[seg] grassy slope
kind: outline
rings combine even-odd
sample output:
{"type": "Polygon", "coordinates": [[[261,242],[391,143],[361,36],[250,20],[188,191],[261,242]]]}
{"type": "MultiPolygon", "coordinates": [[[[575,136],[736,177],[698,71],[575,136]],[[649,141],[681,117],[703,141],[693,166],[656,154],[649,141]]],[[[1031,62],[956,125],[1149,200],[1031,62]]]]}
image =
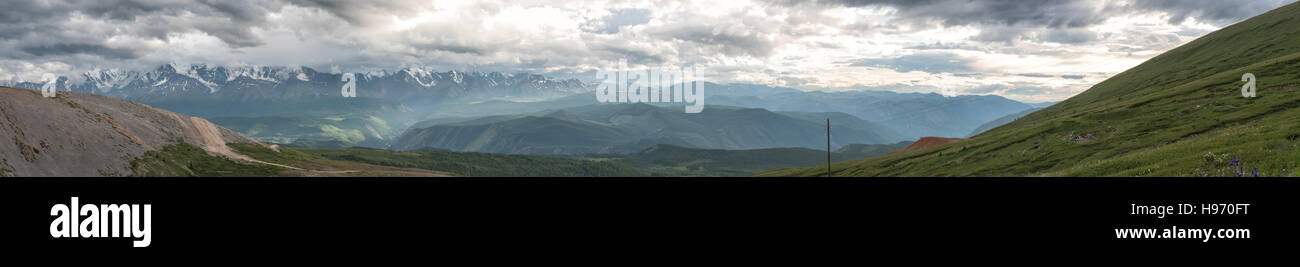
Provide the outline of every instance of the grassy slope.
{"type": "Polygon", "coordinates": [[[358,148],[342,149],[312,149],[302,148],[301,151],[307,154],[335,160],[356,162],[379,165],[445,171],[472,176],[504,176],[513,177],[536,176],[658,176],[646,170],[631,167],[621,163],[564,156],[528,155],[517,155],[470,152],[454,152],[442,150],[398,151],[358,148]]]}
{"type": "Polygon", "coordinates": [[[158,177],[182,177],[189,176],[212,177],[239,177],[262,176],[276,176],[287,168],[258,164],[252,164],[236,162],[225,158],[210,155],[201,148],[187,143],[181,143],[165,146],[162,150],[149,151],[131,162],[135,176],[158,177]]]}
{"type": "Polygon", "coordinates": [[[210,177],[296,176],[362,176],[366,177],[383,176],[442,176],[451,174],[424,170],[399,168],[371,165],[362,163],[331,160],[303,153],[287,148],[281,148],[279,152],[254,144],[228,144],[239,153],[263,161],[296,167],[301,169],[293,169],[270,165],[235,161],[223,157],[213,156],[200,148],[186,143],[181,143],[167,146],[160,150],[146,152],[146,154],[132,161],[134,176],[159,177],[183,177],[187,176],[210,177]]]}
{"type": "Polygon", "coordinates": [[[369,164],[362,162],[347,161],[330,159],[301,151],[297,149],[280,147],[278,152],[257,144],[228,144],[238,153],[263,161],[296,167],[302,169],[292,169],[279,173],[283,176],[347,176],[370,177],[403,176],[453,176],[457,174],[438,171],[410,168],[403,168],[399,166],[386,166],[369,164]]]}
{"type": "MultiPolygon", "coordinates": [[[[132,162],[136,176],[170,177],[189,176],[213,177],[230,176],[240,177],[259,176],[419,176],[453,175],[444,171],[473,176],[742,176],[775,166],[802,166],[822,164],[826,154],[822,151],[800,148],[785,148],[742,150],[721,150],[688,148],[668,145],[660,145],[638,153],[621,155],[558,156],[538,155],[520,155],[432,150],[410,151],[406,152],[361,148],[338,149],[280,148],[278,152],[256,144],[227,144],[236,152],[261,161],[300,168],[296,169],[262,164],[235,161],[211,155],[200,148],[186,143],[181,143],[150,152],[132,162]]],[[[855,151],[837,151],[831,155],[835,161],[881,155],[906,143],[885,145],[854,145],[855,151]]]]}
{"type": "MultiPolygon", "coordinates": [[[[318,149],[300,148],[301,153],[336,160],[388,166],[447,171],[473,176],[508,176],[513,177],[542,176],[745,176],[775,166],[805,166],[823,164],[826,156],[825,151],[802,148],[785,148],[738,150],[699,149],[668,145],[658,145],[637,153],[627,154],[606,154],[579,156],[539,155],[521,155],[469,152],[457,152],[429,149],[414,151],[397,151],[361,148],[339,149],[318,149]]],[[[854,145],[855,151],[838,151],[832,154],[833,160],[844,160],[883,155],[889,151],[906,146],[907,142],[887,145],[854,145]]],[[[303,163],[272,161],[278,163],[302,167],[303,163]]],[[[244,153],[259,159],[268,160],[258,154],[244,153]]]]}
{"type": "MultiPolygon", "coordinates": [[[[699,149],[668,145],[658,145],[637,153],[615,156],[617,160],[635,167],[644,168],[675,176],[744,176],[775,167],[787,167],[824,165],[827,154],[825,150],[816,150],[805,148],[778,148],[742,150],[699,149]]],[[[901,142],[894,144],[852,145],[830,154],[833,161],[840,161],[880,156],[892,150],[904,147],[909,143],[901,142]]]]}
{"type": "MultiPolygon", "coordinates": [[[[1293,176],[1300,156],[1297,146],[1300,128],[1300,91],[1296,91],[1300,76],[1300,4],[1291,4],[1215,32],[1172,50],[1111,78],[1072,98],[976,136],[973,140],[884,157],[832,164],[833,175],[841,176],[1228,176],[1235,176],[1228,160],[1239,156],[1247,171],[1256,167],[1265,175],[1293,176]],[[1258,98],[1241,98],[1241,76],[1249,71],[1258,77],[1258,98]]],[[[817,176],[825,171],[818,168],[788,168],[762,172],[759,176],[817,176]]]]}
{"type": "MultiPolygon", "coordinates": [[[[552,154],[633,153],[657,144],[673,144],[685,146],[725,149],[738,149],[776,147],[804,147],[819,149],[824,146],[824,139],[809,139],[805,137],[821,134],[822,117],[827,113],[779,113],[761,109],[715,106],[705,109],[701,114],[687,114],[677,110],[645,104],[592,105],[550,112],[540,116],[525,115],[497,116],[410,130],[395,141],[391,148],[398,150],[415,150],[428,147],[458,151],[521,154],[552,154]]],[[[877,143],[893,141],[898,138],[863,128],[847,127],[836,130],[839,134],[833,135],[835,145],[858,143],[877,143]]],[[[842,118],[832,120],[848,123],[850,117],[862,127],[869,127],[869,123],[842,113],[833,113],[842,118]]]]}

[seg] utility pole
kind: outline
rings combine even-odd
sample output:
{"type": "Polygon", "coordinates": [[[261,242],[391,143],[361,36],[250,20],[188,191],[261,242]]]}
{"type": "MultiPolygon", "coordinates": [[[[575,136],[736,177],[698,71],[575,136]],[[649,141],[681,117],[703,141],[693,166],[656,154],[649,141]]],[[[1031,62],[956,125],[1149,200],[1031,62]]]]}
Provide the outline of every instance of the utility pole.
{"type": "Polygon", "coordinates": [[[830,127],[829,116],[826,120],[826,126],[827,148],[827,168],[826,177],[830,178],[831,164],[831,144],[830,127]]]}

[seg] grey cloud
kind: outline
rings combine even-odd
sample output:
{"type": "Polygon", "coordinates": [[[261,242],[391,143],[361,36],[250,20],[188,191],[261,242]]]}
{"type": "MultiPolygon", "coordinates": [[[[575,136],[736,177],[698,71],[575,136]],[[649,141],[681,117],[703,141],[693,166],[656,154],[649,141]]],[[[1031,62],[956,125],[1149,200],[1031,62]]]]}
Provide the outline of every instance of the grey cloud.
{"type": "Polygon", "coordinates": [[[5,4],[5,8],[0,9],[0,40],[14,40],[32,55],[99,54],[108,58],[136,58],[142,50],[106,48],[105,42],[113,38],[149,38],[167,41],[170,33],[202,32],[211,35],[234,47],[260,46],[262,42],[251,30],[265,23],[267,14],[277,10],[282,6],[281,2],[240,0],[231,1],[201,0],[159,1],[125,0],[90,1],[86,0],[54,0],[45,2],[21,1],[5,4]],[[47,35],[68,37],[51,43],[47,35]]]}
{"type": "Polygon", "coordinates": [[[427,51],[444,51],[454,53],[476,55],[486,55],[495,51],[492,46],[474,45],[460,44],[440,42],[428,42],[424,43],[415,43],[411,44],[412,47],[427,51]]]}
{"type": "Polygon", "coordinates": [[[1017,74],[1015,75],[1026,77],[1040,78],[1055,77],[1052,75],[1037,73],[1020,73],[1022,74],[1017,74]]]}
{"type": "Polygon", "coordinates": [[[972,65],[972,60],[964,58],[958,55],[949,53],[921,53],[890,58],[868,59],[861,59],[849,65],[851,66],[874,67],[891,69],[900,72],[920,71],[930,73],[970,72],[976,70],[972,65]]]}
{"type": "Polygon", "coordinates": [[[771,54],[777,45],[771,41],[767,40],[753,32],[743,33],[737,33],[722,31],[715,31],[715,26],[705,25],[683,25],[679,27],[658,30],[657,35],[666,36],[673,39],[691,42],[704,45],[712,46],[720,52],[729,56],[749,55],[759,57],[765,57],[771,54]]]}
{"type": "Polygon", "coordinates": [[[982,42],[997,42],[1008,43],[1008,44],[1020,41],[1024,38],[1026,30],[1020,28],[1000,27],[988,27],[981,29],[979,34],[971,37],[971,40],[982,42]]]}
{"type": "Polygon", "coordinates": [[[655,65],[662,64],[668,61],[664,56],[651,51],[630,46],[625,44],[610,42],[592,44],[591,47],[595,53],[612,56],[606,58],[627,58],[629,63],[634,65],[638,64],[655,65]]]}
{"type": "Polygon", "coordinates": [[[38,45],[20,46],[19,50],[37,57],[44,56],[84,54],[99,55],[111,59],[134,59],[143,56],[143,52],[137,50],[121,48],[111,48],[103,45],[95,44],[77,44],[59,43],[61,44],[38,45]]]}
{"type": "Polygon", "coordinates": [[[245,47],[256,46],[264,44],[263,40],[253,34],[251,28],[225,24],[207,24],[205,25],[196,25],[196,29],[213,36],[219,39],[233,47],[245,47]]]}
{"type": "Polygon", "coordinates": [[[239,21],[244,21],[261,22],[265,21],[266,16],[269,11],[266,7],[257,4],[252,0],[200,0],[200,2],[211,7],[218,12],[229,15],[232,20],[239,21]]]}
{"type": "Polygon", "coordinates": [[[898,9],[898,15],[903,18],[935,20],[947,25],[1007,25],[1036,26],[1056,28],[1075,28],[1089,26],[1103,21],[1111,16],[1133,13],[1162,12],[1168,14],[1170,23],[1178,24],[1190,16],[1221,23],[1232,22],[1255,16],[1296,0],[1248,0],[1234,1],[1212,0],[1139,0],[1127,2],[1111,1],[1040,0],[1036,1],[1004,0],[842,0],[816,1],[773,0],[769,2],[790,6],[807,5],[838,7],[888,6],[898,9]]]}
{"type": "Polygon", "coordinates": [[[1084,75],[1062,75],[1059,77],[1066,79],[1082,79],[1086,76],[1084,75]]]}
{"type": "MultiPolygon", "coordinates": [[[[386,22],[390,19],[389,15],[396,15],[400,17],[414,16],[417,10],[409,8],[418,5],[429,5],[430,1],[406,0],[361,1],[339,0],[287,0],[291,3],[298,6],[319,8],[354,25],[369,25],[386,22]]],[[[496,10],[488,10],[494,12],[496,10]]]]}
{"type": "Polygon", "coordinates": [[[1135,7],[1146,10],[1166,12],[1169,16],[1169,23],[1178,24],[1190,17],[1195,17],[1202,20],[1207,20],[1220,26],[1261,14],[1294,1],[1295,0],[1254,0],[1234,1],[1212,0],[1139,0],[1134,3],[1135,7]]]}
{"type": "Polygon", "coordinates": [[[961,44],[945,43],[937,42],[932,44],[922,44],[906,47],[904,49],[923,50],[959,50],[982,51],[987,51],[988,49],[983,47],[967,44],[961,44]]]}
{"type": "Polygon", "coordinates": [[[594,33],[608,34],[619,33],[620,27],[645,24],[650,21],[651,11],[646,9],[619,9],[611,11],[611,15],[607,16],[600,20],[596,20],[586,26],[595,27],[594,33]]]}
{"type": "MultiPolygon", "coordinates": [[[[1067,44],[1089,43],[1098,40],[1098,35],[1083,28],[1103,22],[1109,17],[1156,12],[1168,15],[1168,22],[1178,24],[1192,16],[1219,26],[1257,15],[1296,0],[1256,0],[1234,1],[1210,0],[1166,0],[1098,1],[1050,0],[1036,1],[1002,0],[842,0],[817,1],[770,0],[779,5],[804,7],[813,6],[825,8],[846,7],[891,7],[897,10],[893,23],[911,24],[920,28],[930,28],[935,23],[947,26],[977,26],[982,32],[971,39],[976,41],[1011,43],[1022,41],[1040,41],[1067,44]]],[[[1180,33],[1191,37],[1195,32],[1180,33]]]]}
{"type": "Polygon", "coordinates": [[[1078,44],[1091,42],[1098,39],[1097,35],[1095,32],[1085,29],[1062,29],[1058,30],[1048,30],[1045,32],[1040,32],[1039,37],[1041,40],[1051,42],[1066,44],[1078,44]]]}
{"type": "Polygon", "coordinates": [[[1099,8],[1082,1],[1060,0],[1027,1],[1011,0],[989,0],[981,1],[959,0],[850,0],[803,2],[788,0],[775,0],[776,3],[787,5],[814,5],[858,7],[871,6],[886,6],[898,9],[898,17],[905,20],[914,20],[937,21],[947,26],[962,25],[1014,25],[1056,27],[1083,27],[1104,21],[1108,12],[1112,10],[1111,5],[1099,8]]]}
{"type": "Polygon", "coordinates": [[[986,27],[981,29],[980,33],[972,37],[971,40],[983,42],[991,42],[1014,43],[1022,41],[1047,42],[1051,42],[1065,44],[1079,44],[1086,43],[1098,40],[1097,34],[1089,30],[1081,28],[1063,28],[1059,29],[1042,27],[1038,28],[1010,27],[986,27]]]}

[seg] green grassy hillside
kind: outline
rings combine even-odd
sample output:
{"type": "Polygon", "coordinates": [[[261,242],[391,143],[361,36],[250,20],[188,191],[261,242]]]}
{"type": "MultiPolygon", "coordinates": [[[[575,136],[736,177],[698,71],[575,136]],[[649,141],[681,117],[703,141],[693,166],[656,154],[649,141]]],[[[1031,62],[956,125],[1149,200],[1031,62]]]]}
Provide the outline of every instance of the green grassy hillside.
{"type": "MultiPolygon", "coordinates": [[[[778,148],[743,150],[698,149],[669,145],[657,145],[639,152],[625,155],[618,155],[614,158],[619,162],[673,176],[744,176],[775,167],[788,167],[825,165],[827,154],[825,150],[816,150],[805,148],[778,148]]],[[[881,156],[891,151],[907,146],[911,142],[900,142],[893,144],[851,144],[830,154],[832,162],[881,156]]]]}
{"type": "MultiPolygon", "coordinates": [[[[1300,4],[1290,4],[1207,35],[1114,76],[1069,99],[978,135],[972,140],[878,158],[837,163],[832,166],[833,175],[840,176],[1232,176],[1243,175],[1293,176],[1300,157],[1297,141],[1300,135],[1300,70],[1300,4]],[[1240,90],[1244,73],[1252,73],[1258,77],[1258,98],[1242,98],[1240,90]]],[[[762,172],[759,176],[817,176],[826,171],[819,168],[790,168],[762,172]]]]}
{"type": "Polygon", "coordinates": [[[223,157],[213,156],[197,146],[182,142],[177,144],[167,146],[159,150],[147,152],[142,156],[130,162],[135,176],[152,177],[187,177],[191,176],[208,177],[240,177],[263,176],[276,176],[289,169],[270,165],[237,162],[223,157]]]}
{"type": "Polygon", "coordinates": [[[280,148],[276,151],[258,144],[242,143],[227,144],[238,153],[270,164],[231,160],[225,157],[212,155],[201,148],[182,142],[154,151],[148,151],[142,156],[131,161],[132,176],[155,177],[248,177],[271,176],[306,177],[333,176],[379,177],[399,176],[406,177],[452,176],[456,174],[425,170],[373,165],[356,162],[333,160],[305,153],[289,148],[280,148]]]}
{"type": "MultiPolygon", "coordinates": [[[[500,176],[517,177],[540,176],[567,176],[590,177],[613,176],[745,176],[774,167],[791,167],[824,164],[826,157],[826,151],[803,148],[781,148],[741,150],[700,149],[669,145],[656,145],[639,152],[627,154],[598,154],[575,156],[549,155],[528,155],[448,151],[435,149],[424,149],[413,151],[398,151],[362,148],[330,149],[298,148],[294,150],[311,156],[333,160],[388,166],[443,171],[472,176],[500,176]]],[[[907,146],[908,141],[894,144],[862,145],[853,144],[831,154],[833,160],[839,161],[879,156],[893,150],[907,146]]],[[[252,153],[241,147],[241,152],[259,159],[295,166],[311,166],[311,164],[268,160],[267,153],[252,153]]]]}
{"type": "Polygon", "coordinates": [[[321,149],[299,148],[304,153],[334,160],[389,166],[444,171],[471,176],[493,176],[516,177],[543,176],[663,176],[650,171],[607,160],[581,158],[566,156],[534,155],[517,155],[470,152],[456,152],[432,149],[426,149],[415,151],[397,151],[360,148],[338,149],[321,149]]]}
{"type": "Polygon", "coordinates": [[[624,104],[592,105],[534,114],[495,116],[410,130],[394,141],[392,150],[414,150],[429,148],[462,151],[519,154],[555,154],[576,155],[602,153],[615,154],[634,153],[657,144],[670,144],[689,147],[717,149],[746,149],[788,147],[801,147],[819,149],[825,147],[823,116],[834,115],[832,123],[846,123],[846,127],[835,128],[832,137],[832,147],[856,143],[865,144],[892,143],[899,139],[876,131],[878,127],[844,113],[787,113],[793,116],[762,109],[710,106],[697,114],[684,113],[678,108],[659,107],[642,103],[624,104]],[[854,120],[859,128],[852,127],[854,120]]]}

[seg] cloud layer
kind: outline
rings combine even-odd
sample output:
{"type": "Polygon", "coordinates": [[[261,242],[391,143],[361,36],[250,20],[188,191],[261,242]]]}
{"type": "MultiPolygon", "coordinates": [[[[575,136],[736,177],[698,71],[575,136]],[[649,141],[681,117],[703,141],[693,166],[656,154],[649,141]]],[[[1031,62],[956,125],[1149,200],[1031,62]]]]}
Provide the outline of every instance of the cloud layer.
{"type": "Polygon", "coordinates": [[[598,68],[610,68],[623,57],[634,66],[699,65],[709,70],[714,81],[759,83],[813,90],[846,90],[868,88],[928,92],[951,87],[959,93],[998,94],[1024,101],[1061,100],[1146,59],[1211,31],[1289,3],[1294,0],[1216,1],[1212,0],[1064,1],[959,0],[883,1],[594,1],[526,2],[502,1],[170,0],[54,0],[13,2],[0,9],[0,80],[38,80],[44,72],[73,76],[97,68],[151,69],[166,62],[232,65],[281,65],[359,71],[418,65],[460,70],[530,72],[584,78],[598,68]]]}

